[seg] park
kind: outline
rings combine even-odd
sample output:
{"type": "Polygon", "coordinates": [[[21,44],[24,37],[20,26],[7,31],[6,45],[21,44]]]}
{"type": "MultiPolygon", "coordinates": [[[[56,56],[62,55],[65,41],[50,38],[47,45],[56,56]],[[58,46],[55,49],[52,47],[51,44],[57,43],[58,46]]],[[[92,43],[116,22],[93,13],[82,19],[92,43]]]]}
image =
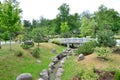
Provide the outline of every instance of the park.
{"type": "Polygon", "coordinates": [[[19,2],[16,0],[4,0],[0,2],[0,80],[120,80],[120,13],[113,8],[109,8],[104,5],[100,5],[94,13],[90,13],[89,11],[83,11],[82,13],[78,13],[70,14],[70,8],[69,4],[65,3],[61,4],[62,5],[56,8],[59,12],[54,19],[48,19],[42,16],[38,20],[34,19],[32,21],[28,20],[22,20],[22,16],[23,10],[19,6],[19,2]]]}

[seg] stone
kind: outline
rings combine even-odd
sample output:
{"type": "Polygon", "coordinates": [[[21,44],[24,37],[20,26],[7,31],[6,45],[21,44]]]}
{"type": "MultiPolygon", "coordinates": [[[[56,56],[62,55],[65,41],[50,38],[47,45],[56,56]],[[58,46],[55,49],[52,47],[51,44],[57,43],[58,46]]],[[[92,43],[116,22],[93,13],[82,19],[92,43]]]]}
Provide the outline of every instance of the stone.
{"type": "Polygon", "coordinates": [[[29,73],[24,73],[20,74],[19,76],[17,76],[16,80],[32,80],[32,75],[29,73]]]}
{"type": "Polygon", "coordinates": [[[49,68],[54,69],[55,67],[55,65],[52,61],[49,65],[49,68]]]}
{"type": "Polygon", "coordinates": [[[58,57],[57,59],[56,57],[52,59],[52,62],[56,64],[58,61],[58,57]]]}
{"type": "Polygon", "coordinates": [[[36,62],[39,64],[41,64],[41,61],[37,59],[36,62]]]}
{"type": "Polygon", "coordinates": [[[49,74],[52,73],[53,73],[53,69],[49,68],[48,70],[49,74]]]}
{"type": "Polygon", "coordinates": [[[41,78],[40,78],[37,80],[45,80],[41,78]]]}
{"type": "Polygon", "coordinates": [[[61,64],[57,67],[59,68],[63,68],[64,64],[61,64]]]}
{"type": "Polygon", "coordinates": [[[60,77],[62,74],[64,70],[63,68],[58,68],[56,75],[56,77],[60,77]]]}
{"type": "Polygon", "coordinates": [[[60,61],[62,65],[63,64],[64,64],[66,60],[66,57],[65,57],[60,61]]]}
{"type": "Polygon", "coordinates": [[[60,60],[64,57],[63,53],[61,53],[57,56],[58,60],[60,60]]]}
{"type": "Polygon", "coordinates": [[[53,48],[52,53],[55,53],[56,55],[57,52],[55,48],[54,50],[53,48]]]}
{"type": "Polygon", "coordinates": [[[82,54],[81,53],[78,57],[78,61],[83,60],[84,59],[84,55],[82,54]]]}
{"type": "Polygon", "coordinates": [[[48,80],[49,76],[48,75],[48,71],[46,69],[44,70],[40,73],[40,77],[44,80],[48,80]]]}
{"type": "Polygon", "coordinates": [[[55,78],[55,80],[62,80],[59,78],[55,78]]]}

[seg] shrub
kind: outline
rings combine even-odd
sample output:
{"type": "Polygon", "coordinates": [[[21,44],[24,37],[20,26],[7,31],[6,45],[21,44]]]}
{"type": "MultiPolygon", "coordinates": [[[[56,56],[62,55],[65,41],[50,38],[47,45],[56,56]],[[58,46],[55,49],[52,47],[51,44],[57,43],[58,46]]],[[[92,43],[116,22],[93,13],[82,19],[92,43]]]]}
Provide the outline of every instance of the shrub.
{"type": "Polygon", "coordinates": [[[86,55],[90,54],[94,52],[94,49],[97,45],[96,41],[92,41],[84,43],[81,47],[80,45],[78,49],[78,54],[82,53],[82,54],[86,55]]]}
{"type": "Polygon", "coordinates": [[[23,52],[19,50],[20,51],[16,51],[15,54],[17,57],[21,57],[23,54],[23,52]]]}
{"type": "Polygon", "coordinates": [[[33,57],[38,58],[39,58],[40,54],[40,49],[36,48],[34,49],[33,49],[32,53],[31,53],[33,57]]]}
{"type": "Polygon", "coordinates": [[[59,39],[52,39],[51,42],[55,44],[60,45],[61,43],[59,39]]]}
{"type": "Polygon", "coordinates": [[[110,30],[101,30],[103,31],[98,31],[97,36],[97,40],[100,46],[111,47],[116,45],[116,41],[114,39],[114,35],[112,31],[110,30]]]}
{"type": "Polygon", "coordinates": [[[105,58],[106,58],[112,54],[112,49],[111,49],[108,47],[96,47],[95,49],[95,53],[96,53],[98,57],[105,58]]]}
{"type": "Polygon", "coordinates": [[[120,71],[116,71],[114,78],[114,80],[120,80],[120,71]]]}
{"type": "Polygon", "coordinates": [[[27,41],[23,43],[22,43],[21,47],[24,49],[28,49],[34,46],[34,43],[32,42],[27,41]]]}
{"type": "Polygon", "coordinates": [[[95,74],[93,69],[89,70],[87,69],[82,69],[79,74],[80,74],[80,76],[81,80],[98,80],[99,77],[96,73],[95,74]]]}

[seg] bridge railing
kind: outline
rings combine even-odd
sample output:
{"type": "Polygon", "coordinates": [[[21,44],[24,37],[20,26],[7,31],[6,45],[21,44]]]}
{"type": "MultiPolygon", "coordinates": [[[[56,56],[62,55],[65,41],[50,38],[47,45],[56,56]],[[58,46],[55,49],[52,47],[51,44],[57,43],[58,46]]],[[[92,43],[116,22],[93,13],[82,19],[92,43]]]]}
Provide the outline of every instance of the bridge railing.
{"type": "Polygon", "coordinates": [[[72,43],[83,43],[87,42],[91,40],[96,40],[92,38],[58,38],[54,40],[58,40],[61,41],[59,42],[63,44],[72,43]]]}

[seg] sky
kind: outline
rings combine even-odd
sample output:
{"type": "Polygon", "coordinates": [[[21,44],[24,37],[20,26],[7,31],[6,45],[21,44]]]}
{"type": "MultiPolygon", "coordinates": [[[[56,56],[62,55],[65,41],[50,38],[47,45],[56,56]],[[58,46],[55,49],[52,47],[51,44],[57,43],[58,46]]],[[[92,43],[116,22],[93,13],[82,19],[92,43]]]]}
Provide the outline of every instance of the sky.
{"type": "Polygon", "coordinates": [[[22,19],[24,20],[28,20],[32,21],[32,19],[39,19],[42,15],[45,18],[50,19],[54,19],[59,12],[58,8],[64,3],[67,3],[69,5],[70,9],[70,14],[79,13],[79,14],[83,12],[84,11],[89,10],[91,14],[92,12],[93,14],[93,12],[98,10],[98,7],[102,4],[103,4],[108,8],[113,8],[120,13],[120,7],[119,9],[120,1],[120,0],[18,0],[19,3],[20,1],[20,8],[23,10],[22,15],[22,19]]]}

